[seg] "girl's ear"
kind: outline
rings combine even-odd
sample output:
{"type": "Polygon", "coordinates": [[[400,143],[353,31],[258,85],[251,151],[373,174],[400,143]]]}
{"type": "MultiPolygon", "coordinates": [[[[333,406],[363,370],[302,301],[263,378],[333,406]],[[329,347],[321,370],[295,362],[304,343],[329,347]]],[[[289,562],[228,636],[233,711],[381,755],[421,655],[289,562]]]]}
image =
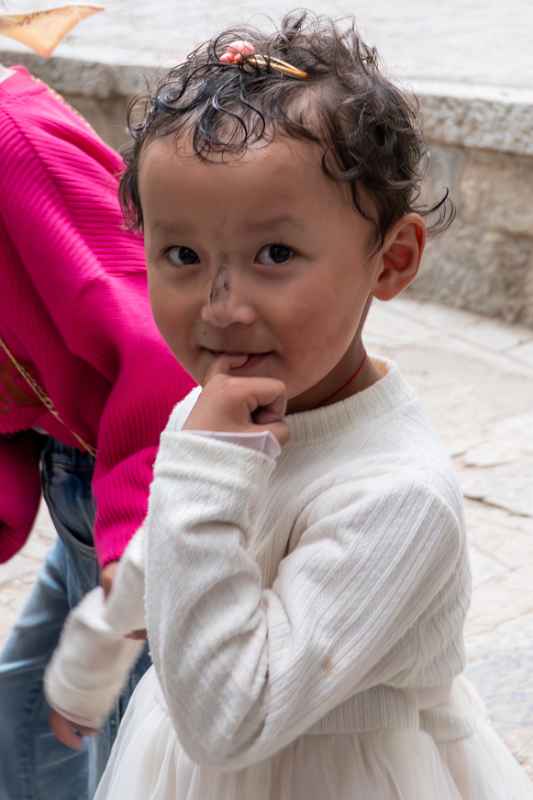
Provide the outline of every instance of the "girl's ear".
{"type": "Polygon", "coordinates": [[[373,296],[381,300],[389,300],[396,296],[414,280],[417,274],[426,242],[426,226],[422,217],[415,213],[410,213],[400,219],[389,232],[379,254],[380,268],[373,290],[373,296]]]}

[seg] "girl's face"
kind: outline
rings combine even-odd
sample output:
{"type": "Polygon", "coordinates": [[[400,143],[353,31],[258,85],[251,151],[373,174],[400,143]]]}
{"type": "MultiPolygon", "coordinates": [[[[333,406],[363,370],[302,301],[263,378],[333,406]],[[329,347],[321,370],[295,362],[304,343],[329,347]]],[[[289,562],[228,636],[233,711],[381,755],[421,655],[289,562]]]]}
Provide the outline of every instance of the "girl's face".
{"type": "Polygon", "coordinates": [[[317,406],[356,370],[361,356],[360,325],[379,272],[380,258],[371,255],[374,226],[353,210],[348,188],[330,180],[321,170],[320,150],[313,144],[279,138],[269,145],[250,149],[242,159],[226,155],[206,164],[171,136],[150,142],[142,156],[140,167],[140,187],[152,308],[157,325],[178,360],[201,385],[213,360],[224,353],[249,355],[247,361],[231,374],[279,378],[286,385],[289,412],[317,406]]]}

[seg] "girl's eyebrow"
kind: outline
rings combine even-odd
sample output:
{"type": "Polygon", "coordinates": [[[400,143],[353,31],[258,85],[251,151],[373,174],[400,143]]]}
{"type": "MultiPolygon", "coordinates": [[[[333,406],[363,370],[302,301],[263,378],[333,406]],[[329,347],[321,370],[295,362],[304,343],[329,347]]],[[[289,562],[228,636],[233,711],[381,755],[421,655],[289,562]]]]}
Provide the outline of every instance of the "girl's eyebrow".
{"type": "Polygon", "coordinates": [[[190,231],[192,226],[187,223],[181,223],[177,221],[173,222],[168,222],[160,220],[156,220],[152,225],[152,229],[158,232],[165,234],[170,234],[186,232],[190,231]]]}
{"type": "MultiPolygon", "coordinates": [[[[304,221],[290,214],[285,214],[266,219],[254,221],[243,221],[243,229],[252,233],[259,233],[265,230],[270,230],[277,227],[289,226],[304,231],[305,227],[304,221]]],[[[151,226],[153,230],[165,234],[189,233],[196,227],[194,223],[182,222],[177,221],[173,222],[169,222],[161,220],[156,220],[151,226]]]]}
{"type": "Polygon", "coordinates": [[[247,230],[254,232],[259,232],[266,229],[271,229],[276,227],[289,226],[295,227],[301,230],[305,230],[305,224],[302,220],[289,214],[285,215],[281,215],[267,219],[248,223],[246,225],[247,230]]]}

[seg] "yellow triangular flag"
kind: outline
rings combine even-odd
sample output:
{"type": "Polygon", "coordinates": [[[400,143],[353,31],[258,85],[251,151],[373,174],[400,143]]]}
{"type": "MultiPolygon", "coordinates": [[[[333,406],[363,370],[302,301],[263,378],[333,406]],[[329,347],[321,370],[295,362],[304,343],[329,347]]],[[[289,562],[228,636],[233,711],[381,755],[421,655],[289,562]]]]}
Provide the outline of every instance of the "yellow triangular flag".
{"type": "Polygon", "coordinates": [[[95,13],[104,10],[103,5],[67,5],[46,10],[29,12],[16,14],[0,12],[0,35],[9,37],[31,48],[39,55],[45,57],[49,57],[60,42],[79,22],[95,13]]]}

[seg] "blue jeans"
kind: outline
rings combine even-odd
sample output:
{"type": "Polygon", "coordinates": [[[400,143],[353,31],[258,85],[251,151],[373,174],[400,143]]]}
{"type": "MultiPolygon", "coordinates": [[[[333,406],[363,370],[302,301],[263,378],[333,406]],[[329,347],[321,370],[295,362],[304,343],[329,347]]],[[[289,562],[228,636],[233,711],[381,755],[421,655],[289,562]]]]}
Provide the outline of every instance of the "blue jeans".
{"type": "Polygon", "coordinates": [[[86,740],[83,751],[70,750],[55,739],[48,726],[49,707],[43,693],[43,674],[55,648],[68,613],[99,581],[99,571],[92,543],[94,504],[91,491],[93,458],[48,438],[44,447],[41,460],[43,494],[58,534],[58,538],[39,574],[36,584],[0,656],[0,800],[89,800],[93,796],[109,755],[119,723],[134,688],[150,664],[146,647],[139,659],[120,698],[101,733],[86,740]]]}

